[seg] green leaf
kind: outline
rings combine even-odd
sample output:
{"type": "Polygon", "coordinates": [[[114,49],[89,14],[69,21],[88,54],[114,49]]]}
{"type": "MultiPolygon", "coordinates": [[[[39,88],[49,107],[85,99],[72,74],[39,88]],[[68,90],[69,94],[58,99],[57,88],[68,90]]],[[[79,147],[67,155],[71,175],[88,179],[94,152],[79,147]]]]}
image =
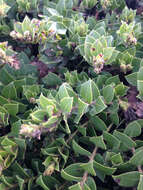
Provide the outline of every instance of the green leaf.
{"type": "Polygon", "coordinates": [[[73,97],[66,97],[62,99],[61,98],[60,105],[60,106],[63,112],[66,113],[70,113],[72,109],[73,103],[73,97]]]}
{"type": "Polygon", "coordinates": [[[103,49],[103,53],[104,57],[105,60],[109,60],[111,58],[115,48],[113,47],[107,47],[103,49]]]}
{"type": "Polygon", "coordinates": [[[3,190],[7,190],[7,186],[5,184],[1,183],[0,184],[0,189],[3,190]]]}
{"type": "Polygon", "coordinates": [[[95,181],[92,177],[88,177],[86,183],[89,187],[91,190],[96,190],[97,189],[96,186],[95,181]]]}
{"type": "Polygon", "coordinates": [[[14,101],[17,97],[17,94],[15,86],[13,82],[10,83],[3,88],[2,93],[3,96],[9,99],[14,99],[14,101]]]}
{"type": "Polygon", "coordinates": [[[73,5],[73,1],[71,0],[59,0],[57,4],[56,9],[60,14],[65,15],[64,13],[69,9],[71,9],[73,5]]]}
{"type": "Polygon", "coordinates": [[[134,86],[137,86],[137,72],[133,72],[135,73],[132,73],[126,76],[125,77],[128,82],[129,83],[134,86]]]}
{"type": "Polygon", "coordinates": [[[39,100],[40,104],[42,108],[46,108],[50,105],[54,107],[55,109],[56,107],[56,101],[54,99],[50,99],[46,97],[42,94],[41,93],[39,100]]]}
{"type": "Polygon", "coordinates": [[[98,136],[96,137],[90,137],[90,141],[96,145],[96,147],[98,147],[102,149],[106,150],[106,146],[103,140],[103,136],[98,136]]]}
{"type": "Polygon", "coordinates": [[[7,110],[10,115],[14,116],[18,113],[19,109],[19,105],[17,104],[10,103],[8,104],[4,104],[4,108],[7,110]]]}
{"type": "Polygon", "coordinates": [[[143,67],[141,67],[138,72],[137,75],[137,88],[139,92],[139,94],[142,98],[143,94],[143,67]]]}
{"type": "Polygon", "coordinates": [[[57,77],[59,76],[54,73],[49,72],[48,75],[43,78],[42,79],[43,83],[47,85],[45,86],[53,87],[59,85],[63,84],[62,83],[62,81],[60,77],[57,77]]]}
{"type": "Polygon", "coordinates": [[[136,146],[136,143],[129,137],[125,134],[115,130],[113,134],[113,135],[119,139],[123,144],[123,145],[129,149],[130,149],[136,146]]]}
{"type": "Polygon", "coordinates": [[[124,163],[123,162],[123,161],[122,157],[120,153],[116,154],[111,157],[112,164],[116,166],[116,165],[124,163]]]}
{"type": "Polygon", "coordinates": [[[82,190],[80,183],[76,183],[78,184],[73,185],[68,188],[70,190],[82,190]]]}
{"type": "Polygon", "coordinates": [[[86,171],[90,174],[94,176],[96,176],[96,173],[93,167],[93,160],[92,162],[90,161],[91,162],[81,164],[80,166],[86,171]]]}
{"type": "Polygon", "coordinates": [[[116,96],[124,96],[126,93],[128,89],[129,88],[122,83],[121,83],[119,84],[115,87],[115,92],[116,96]]]}
{"type": "Polygon", "coordinates": [[[143,163],[143,150],[141,150],[137,152],[131,157],[132,158],[128,161],[132,164],[138,166],[138,165],[142,165],[143,163]]]}
{"type": "Polygon", "coordinates": [[[79,166],[83,163],[75,163],[77,164],[72,164],[68,166],[68,167],[63,170],[62,169],[61,176],[68,181],[72,181],[79,182],[81,181],[84,173],[84,170],[79,166]]]}
{"type": "Polygon", "coordinates": [[[19,177],[23,179],[29,178],[29,174],[15,161],[12,165],[11,168],[13,172],[14,176],[16,174],[17,176],[17,173],[19,177]]]}
{"type": "Polygon", "coordinates": [[[135,171],[131,171],[133,172],[129,172],[114,176],[112,176],[114,180],[118,183],[118,185],[125,187],[133,187],[137,185],[139,181],[140,177],[140,176],[139,172],[135,171]]]}
{"type": "Polygon", "coordinates": [[[27,17],[29,16],[26,16],[23,21],[22,26],[22,30],[23,32],[28,31],[30,30],[31,26],[31,22],[29,18],[27,17]]]}
{"type": "Polygon", "coordinates": [[[31,190],[32,188],[33,183],[34,179],[35,178],[31,178],[30,180],[29,178],[28,185],[28,190],[31,190]]]}
{"type": "Polygon", "coordinates": [[[58,124],[57,123],[59,119],[57,115],[53,115],[55,116],[51,116],[48,120],[49,121],[43,122],[43,126],[47,127],[47,128],[54,124],[58,124]]]}
{"type": "Polygon", "coordinates": [[[107,175],[112,175],[116,170],[116,168],[112,168],[101,164],[95,161],[94,160],[93,164],[96,169],[107,175]]]}
{"type": "Polygon", "coordinates": [[[113,124],[115,124],[117,127],[119,124],[119,117],[117,112],[115,110],[115,112],[110,114],[110,118],[113,124]]]}
{"type": "Polygon", "coordinates": [[[103,97],[99,96],[96,100],[95,104],[93,105],[92,106],[91,112],[90,110],[91,115],[95,115],[100,113],[101,112],[105,109],[107,108],[107,107],[104,102],[103,97]]]}
{"type": "Polygon", "coordinates": [[[78,124],[81,118],[87,111],[87,109],[89,105],[81,100],[82,99],[78,98],[78,111],[77,115],[75,119],[75,123],[77,123],[78,124]]]}
{"type": "Polygon", "coordinates": [[[0,70],[0,77],[1,75],[0,80],[4,85],[8,85],[10,82],[14,81],[14,80],[13,76],[9,73],[8,72],[5,68],[1,69],[0,70]]]}
{"type": "Polygon", "coordinates": [[[80,89],[80,93],[81,99],[82,97],[84,101],[90,104],[92,101],[97,99],[100,94],[98,89],[94,82],[91,80],[88,81],[82,84],[80,89]]]}
{"type": "Polygon", "coordinates": [[[26,78],[18,80],[16,80],[14,82],[15,87],[17,91],[17,93],[20,97],[20,92],[21,94],[23,90],[22,86],[25,85],[26,85],[26,78]]]}
{"type": "Polygon", "coordinates": [[[17,175],[16,174],[16,178],[17,178],[20,189],[18,190],[23,190],[24,188],[24,182],[25,184],[24,180],[17,175]]]}
{"type": "Polygon", "coordinates": [[[102,120],[97,116],[91,116],[90,118],[90,122],[91,124],[96,130],[101,131],[106,131],[107,129],[107,127],[103,120],[102,120]]]}
{"type": "Polygon", "coordinates": [[[118,75],[111,77],[106,80],[105,85],[109,85],[114,83],[115,84],[117,85],[120,84],[120,80],[118,75]]]}
{"type": "Polygon", "coordinates": [[[137,189],[138,190],[142,190],[143,188],[143,175],[140,175],[140,178],[139,183],[137,189]]]}
{"type": "Polygon", "coordinates": [[[140,135],[141,133],[141,128],[140,124],[136,121],[132,121],[134,122],[129,123],[125,129],[124,132],[125,134],[131,137],[136,137],[140,135]]]}
{"type": "Polygon", "coordinates": [[[43,175],[41,175],[37,178],[36,183],[41,186],[44,190],[50,190],[44,182],[42,176],[43,175]]]}
{"type": "Polygon", "coordinates": [[[58,93],[59,98],[60,100],[64,98],[65,97],[73,97],[75,102],[76,100],[77,102],[77,96],[75,92],[73,90],[71,86],[67,83],[63,83],[60,87],[58,93]]]}
{"type": "Polygon", "coordinates": [[[31,117],[33,121],[37,122],[38,123],[42,122],[43,121],[44,121],[45,116],[48,116],[46,111],[42,110],[38,110],[30,114],[31,117]]]}
{"type": "Polygon", "coordinates": [[[111,103],[114,97],[114,90],[112,85],[109,85],[103,88],[103,96],[105,100],[106,104],[107,104],[111,103]]]}
{"type": "Polygon", "coordinates": [[[104,139],[107,143],[107,147],[114,149],[117,149],[118,150],[120,146],[120,141],[117,139],[119,138],[117,138],[113,135],[105,131],[103,133],[103,137],[104,139]]]}
{"type": "Polygon", "coordinates": [[[4,175],[1,175],[0,178],[1,182],[2,182],[10,188],[14,187],[13,186],[14,180],[12,177],[8,177],[4,175]]]}
{"type": "Polygon", "coordinates": [[[0,105],[3,105],[9,103],[8,99],[7,99],[2,96],[0,96],[0,105]]]}
{"type": "Polygon", "coordinates": [[[73,149],[75,152],[76,153],[86,156],[91,156],[91,153],[83,148],[75,142],[75,139],[74,141],[73,139],[72,144],[73,149]]]}
{"type": "Polygon", "coordinates": [[[40,90],[39,85],[23,85],[23,93],[29,102],[30,98],[36,98],[37,96],[40,92],[40,90]]]}
{"type": "Polygon", "coordinates": [[[58,185],[60,185],[60,182],[55,178],[51,176],[43,176],[41,175],[37,178],[36,183],[41,186],[44,190],[49,190],[53,189],[58,185]]]}
{"type": "Polygon", "coordinates": [[[21,128],[21,124],[22,125],[20,120],[12,124],[11,131],[9,134],[11,136],[18,137],[19,136],[19,132],[21,128]]]}

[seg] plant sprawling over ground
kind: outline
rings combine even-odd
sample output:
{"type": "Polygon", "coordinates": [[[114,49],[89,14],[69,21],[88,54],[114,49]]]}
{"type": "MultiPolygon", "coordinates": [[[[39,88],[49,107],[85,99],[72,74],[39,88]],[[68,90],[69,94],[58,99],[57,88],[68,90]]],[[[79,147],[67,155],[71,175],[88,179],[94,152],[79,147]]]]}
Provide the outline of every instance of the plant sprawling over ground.
{"type": "Polygon", "coordinates": [[[138,190],[143,190],[143,142],[142,138],[143,132],[143,37],[142,29],[143,21],[143,1],[130,0],[19,0],[0,0],[0,190],[123,190],[127,189],[138,190]]]}

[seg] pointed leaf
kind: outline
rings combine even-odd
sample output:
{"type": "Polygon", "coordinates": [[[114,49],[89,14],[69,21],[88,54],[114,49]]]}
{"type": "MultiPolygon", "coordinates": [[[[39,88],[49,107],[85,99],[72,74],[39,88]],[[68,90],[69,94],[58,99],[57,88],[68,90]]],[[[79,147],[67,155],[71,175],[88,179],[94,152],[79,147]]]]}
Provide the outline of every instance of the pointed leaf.
{"type": "Polygon", "coordinates": [[[93,160],[92,162],[84,163],[80,165],[82,168],[90,174],[94,176],[96,176],[95,169],[94,171],[93,164],[93,160]]]}
{"type": "Polygon", "coordinates": [[[103,136],[99,136],[95,137],[90,137],[90,141],[95,144],[95,146],[100,148],[106,150],[106,146],[103,140],[103,136]]]}
{"type": "Polygon", "coordinates": [[[109,85],[103,88],[103,96],[107,105],[108,103],[109,105],[110,101],[111,103],[114,97],[114,90],[112,86],[110,85],[109,85]]]}
{"type": "Polygon", "coordinates": [[[82,116],[87,112],[88,104],[84,102],[79,98],[78,99],[78,113],[75,119],[75,123],[77,123],[78,124],[82,116]]]}
{"type": "Polygon", "coordinates": [[[76,140],[73,140],[72,143],[73,151],[74,149],[75,153],[78,153],[85,156],[91,156],[91,153],[83,148],[74,141],[76,140]]]}
{"type": "Polygon", "coordinates": [[[139,166],[137,165],[142,165],[143,163],[143,150],[139,150],[141,151],[136,152],[131,158],[129,162],[134,165],[139,166]]]}
{"type": "Polygon", "coordinates": [[[143,188],[143,175],[140,175],[140,178],[139,183],[137,189],[138,190],[142,190],[143,188]]]}
{"type": "Polygon", "coordinates": [[[73,97],[63,97],[65,98],[61,99],[60,104],[61,108],[64,113],[70,113],[72,109],[73,103],[73,97]]]}
{"type": "Polygon", "coordinates": [[[125,187],[133,187],[137,185],[139,181],[140,177],[140,176],[139,172],[135,171],[131,171],[133,172],[129,172],[121,174],[116,176],[112,176],[114,180],[118,183],[118,185],[125,187]]]}
{"type": "Polygon", "coordinates": [[[134,122],[129,123],[125,129],[124,132],[125,134],[131,137],[135,137],[140,135],[141,133],[141,128],[140,124],[136,121],[132,121],[134,122]]]}

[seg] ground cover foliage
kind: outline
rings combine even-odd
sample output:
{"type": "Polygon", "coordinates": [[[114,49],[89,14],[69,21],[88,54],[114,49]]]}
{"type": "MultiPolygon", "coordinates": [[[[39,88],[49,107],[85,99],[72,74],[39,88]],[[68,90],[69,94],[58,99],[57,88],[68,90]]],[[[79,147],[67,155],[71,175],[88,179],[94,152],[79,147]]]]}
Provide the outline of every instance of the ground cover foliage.
{"type": "Polygon", "coordinates": [[[143,190],[143,140],[142,136],[143,120],[143,46],[142,23],[143,1],[125,0],[19,0],[0,0],[0,190],[123,190],[130,189],[143,190]]]}

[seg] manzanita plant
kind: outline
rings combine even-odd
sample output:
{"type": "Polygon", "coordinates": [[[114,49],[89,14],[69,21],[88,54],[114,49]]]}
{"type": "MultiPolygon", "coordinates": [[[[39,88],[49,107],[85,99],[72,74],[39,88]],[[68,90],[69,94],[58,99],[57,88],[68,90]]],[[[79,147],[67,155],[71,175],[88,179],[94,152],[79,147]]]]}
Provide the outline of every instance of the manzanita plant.
{"type": "Polygon", "coordinates": [[[142,1],[108,0],[52,0],[10,0],[0,0],[0,7],[0,48],[0,190],[116,190],[143,190],[143,143],[142,139],[143,117],[143,66],[142,9],[142,1]]]}

